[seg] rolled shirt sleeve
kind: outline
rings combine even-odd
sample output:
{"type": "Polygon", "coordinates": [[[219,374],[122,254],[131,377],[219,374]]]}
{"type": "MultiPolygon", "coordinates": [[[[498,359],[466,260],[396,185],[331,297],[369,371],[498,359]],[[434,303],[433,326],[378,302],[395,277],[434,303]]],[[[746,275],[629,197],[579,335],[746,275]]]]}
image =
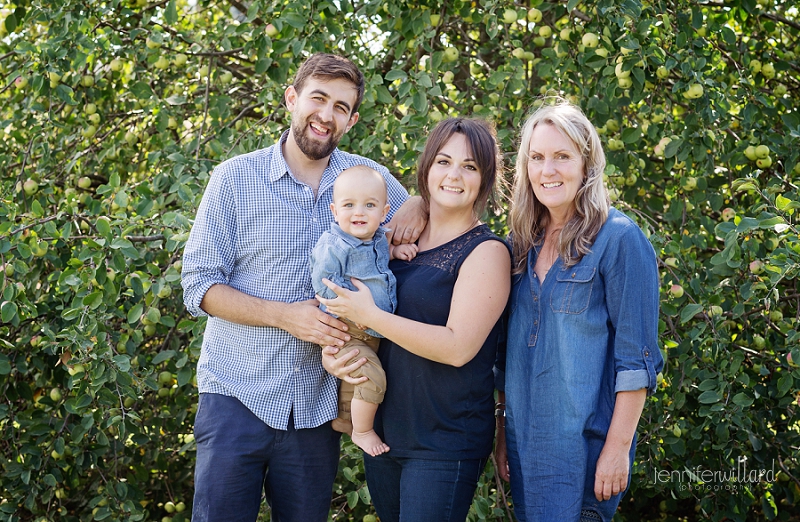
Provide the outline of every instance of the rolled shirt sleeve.
{"type": "Polygon", "coordinates": [[[200,306],[204,296],[208,289],[215,284],[228,284],[230,276],[234,268],[236,256],[236,212],[231,211],[236,204],[224,164],[214,171],[201,202],[184,251],[182,271],[181,275],[184,294],[184,303],[189,313],[196,317],[208,315],[200,306]]]}
{"type": "Polygon", "coordinates": [[[606,302],[610,320],[614,328],[614,349],[616,376],[615,392],[636,390],[646,388],[649,395],[655,391],[657,375],[663,367],[663,358],[658,345],[659,278],[654,250],[641,230],[632,221],[622,231],[612,255],[606,257],[604,276],[606,283],[606,302]]]}
{"type": "Polygon", "coordinates": [[[312,252],[311,259],[312,283],[315,294],[327,299],[333,299],[338,296],[330,289],[322,283],[322,279],[326,278],[335,284],[342,287],[349,287],[350,285],[346,284],[343,277],[347,254],[336,246],[330,233],[326,232],[322,236],[317,242],[312,252]]]}

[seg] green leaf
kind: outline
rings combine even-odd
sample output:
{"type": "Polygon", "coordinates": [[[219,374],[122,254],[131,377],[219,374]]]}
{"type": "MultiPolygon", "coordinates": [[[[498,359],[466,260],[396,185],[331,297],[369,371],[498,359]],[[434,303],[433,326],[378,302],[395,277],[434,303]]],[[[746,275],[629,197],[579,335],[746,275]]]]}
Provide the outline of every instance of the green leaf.
{"type": "Polygon", "coordinates": [[[388,72],[385,76],[385,80],[392,81],[400,79],[406,79],[407,75],[405,71],[398,69],[393,69],[388,72]]]}
{"type": "Polygon", "coordinates": [[[754,403],[754,399],[745,393],[741,392],[734,396],[732,400],[734,404],[735,404],[744,408],[748,408],[754,403]]]}
{"type": "Polygon", "coordinates": [[[0,353],[0,375],[7,375],[11,373],[12,367],[10,361],[8,357],[0,353]]]}
{"type": "Polygon", "coordinates": [[[622,141],[627,144],[635,143],[641,139],[641,128],[638,127],[634,128],[627,128],[622,131],[622,141]]]}
{"type": "Polygon", "coordinates": [[[173,350],[165,350],[160,352],[155,356],[151,362],[154,365],[160,364],[160,363],[170,359],[175,356],[176,352],[173,350]]]}
{"type": "Polygon", "coordinates": [[[169,0],[169,1],[164,12],[165,20],[168,25],[174,25],[178,21],[178,17],[176,8],[176,4],[175,0],[169,0]]]}
{"type": "Polygon", "coordinates": [[[131,93],[139,100],[147,100],[153,96],[153,91],[147,83],[140,81],[133,85],[130,89],[131,93]]]}
{"type": "Polygon", "coordinates": [[[703,310],[703,304],[698,304],[690,303],[685,306],[682,310],[680,315],[681,319],[681,324],[684,324],[692,319],[697,314],[703,310]]]}
{"type": "Polygon", "coordinates": [[[194,373],[192,367],[187,365],[181,368],[177,373],[177,383],[180,388],[190,382],[194,373]]]}
{"type": "Polygon", "coordinates": [[[138,303],[130,309],[127,315],[127,320],[129,324],[134,324],[139,320],[142,315],[143,311],[143,303],[138,303]]]}
{"type": "Polygon", "coordinates": [[[165,100],[168,104],[173,106],[177,106],[185,104],[187,100],[186,96],[180,95],[171,95],[165,100]]]}
{"type": "Polygon", "coordinates": [[[702,404],[711,404],[719,402],[722,399],[718,392],[711,390],[701,393],[698,398],[698,402],[702,404]]]}
{"type": "Polygon", "coordinates": [[[12,302],[6,301],[0,307],[0,316],[4,323],[10,323],[17,314],[18,308],[16,304],[12,302]]]}

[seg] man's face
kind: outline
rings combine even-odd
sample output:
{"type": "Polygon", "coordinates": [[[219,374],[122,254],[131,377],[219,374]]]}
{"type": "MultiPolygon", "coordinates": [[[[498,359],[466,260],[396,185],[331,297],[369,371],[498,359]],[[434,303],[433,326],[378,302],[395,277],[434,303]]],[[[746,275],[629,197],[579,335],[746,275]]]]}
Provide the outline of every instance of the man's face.
{"type": "Polygon", "coordinates": [[[357,88],[350,82],[344,79],[325,81],[311,77],[306,81],[301,92],[297,92],[293,86],[287,87],[286,96],[287,108],[292,112],[292,122],[291,127],[294,140],[302,152],[311,160],[320,160],[330,155],[337,146],[343,134],[349,130],[358,121],[358,113],[353,113],[352,109],[357,99],[357,88]]]}

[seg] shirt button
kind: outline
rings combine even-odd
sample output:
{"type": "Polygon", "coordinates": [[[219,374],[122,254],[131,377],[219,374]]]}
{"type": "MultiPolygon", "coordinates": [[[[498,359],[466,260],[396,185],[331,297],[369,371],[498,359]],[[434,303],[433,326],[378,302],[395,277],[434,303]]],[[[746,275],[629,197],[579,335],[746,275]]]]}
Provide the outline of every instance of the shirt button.
{"type": "Polygon", "coordinates": [[[538,296],[534,296],[533,300],[534,302],[538,301],[538,296]]]}
{"type": "Polygon", "coordinates": [[[299,367],[295,367],[294,370],[295,372],[299,372],[300,370],[300,368],[299,367]]]}
{"type": "Polygon", "coordinates": [[[538,325],[538,321],[535,321],[533,322],[534,326],[538,325]]]}
{"type": "Polygon", "coordinates": [[[644,353],[646,357],[649,357],[650,356],[650,352],[649,351],[645,351],[644,353]]]}
{"type": "Polygon", "coordinates": [[[574,272],[571,276],[573,278],[575,278],[575,274],[576,275],[574,272]]]}

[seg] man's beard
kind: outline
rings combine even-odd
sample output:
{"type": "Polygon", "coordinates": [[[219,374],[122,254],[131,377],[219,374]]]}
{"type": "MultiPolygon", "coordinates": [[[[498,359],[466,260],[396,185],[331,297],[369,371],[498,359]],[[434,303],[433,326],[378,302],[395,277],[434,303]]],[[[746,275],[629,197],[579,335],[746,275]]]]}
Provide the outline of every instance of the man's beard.
{"type": "Polygon", "coordinates": [[[343,133],[335,134],[336,128],[331,129],[331,134],[328,140],[323,142],[310,138],[306,133],[309,128],[310,121],[307,117],[304,121],[297,125],[292,125],[292,130],[294,139],[300,150],[311,160],[320,160],[330,156],[337,146],[343,133]]]}

